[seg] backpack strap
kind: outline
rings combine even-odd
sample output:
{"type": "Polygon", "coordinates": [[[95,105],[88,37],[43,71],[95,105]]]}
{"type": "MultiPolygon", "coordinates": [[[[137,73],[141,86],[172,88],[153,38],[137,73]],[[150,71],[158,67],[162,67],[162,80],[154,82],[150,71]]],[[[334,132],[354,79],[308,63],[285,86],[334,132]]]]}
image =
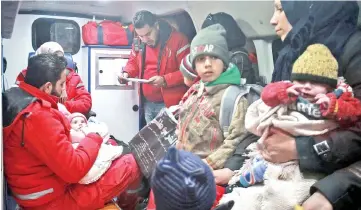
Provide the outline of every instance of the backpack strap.
{"type": "Polygon", "coordinates": [[[242,97],[246,97],[249,104],[249,105],[260,98],[261,90],[262,92],[263,87],[258,85],[252,84],[246,84],[241,86],[233,85],[229,86],[225,91],[222,97],[220,112],[219,120],[221,128],[223,131],[225,138],[228,134],[228,129],[234,115],[235,109],[242,97]]]}
{"type": "Polygon", "coordinates": [[[242,92],[241,86],[232,85],[228,87],[227,88],[222,97],[219,120],[221,128],[225,134],[228,130],[228,128],[232,119],[233,114],[235,106],[237,105],[240,98],[239,96],[247,93],[244,89],[242,92]]]}

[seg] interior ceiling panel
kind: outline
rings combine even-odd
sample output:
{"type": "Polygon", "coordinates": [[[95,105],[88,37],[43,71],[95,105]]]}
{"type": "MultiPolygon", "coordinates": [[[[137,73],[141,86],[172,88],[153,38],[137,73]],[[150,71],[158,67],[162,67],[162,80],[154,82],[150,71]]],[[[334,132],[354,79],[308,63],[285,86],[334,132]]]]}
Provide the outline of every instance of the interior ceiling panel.
{"type": "Polygon", "coordinates": [[[1,34],[2,38],[10,39],[12,35],[13,29],[14,24],[16,15],[17,15],[20,3],[19,1],[1,1],[1,34]]]}
{"type": "Polygon", "coordinates": [[[164,1],[104,1],[41,1],[24,1],[21,6],[20,10],[24,11],[39,10],[55,12],[66,12],[92,15],[120,17],[124,18],[126,21],[130,21],[133,14],[137,11],[141,9],[147,9],[153,11],[158,11],[155,13],[163,13],[168,12],[170,8],[182,8],[181,5],[185,6],[186,2],[184,1],[172,1],[168,2],[164,1]]]}
{"type": "Polygon", "coordinates": [[[214,13],[222,11],[227,12],[234,16],[241,24],[242,29],[245,28],[246,35],[254,36],[256,35],[273,34],[274,32],[272,28],[268,24],[270,16],[272,13],[273,2],[269,1],[184,1],[71,1],[25,1],[21,6],[20,10],[24,11],[39,10],[58,12],[68,12],[92,15],[121,17],[122,21],[131,21],[132,18],[135,12],[144,9],[151,11],[157,14],[164,14],[182,10],[186,10],[192,18],[197,29],[199,29],[203,21],[210,12],[214,13]],[[254,25],[260,27],[259,29],[252,26],[254,25]],[[205,9],[205,3],[209,9],[205,9]],[[262,10],[267,8],[266,13],[262,10]]]}
{"type": "Polygon", "coordinates": [[[92,1],[24,1],[20,8],[20,10],[24,11],[39,10],[55,12],[64,12],[84,14],[111,16],[122,16],[119,9],[118,4],[122,2],[92,1]]]}
{"type": "MultiPolygon", "coordinates": [[[[126,22],[130,21],[135,12],[144,9],[149,10],[157,14],[163,14],[176,11],[180,9],[186,10],[192,18],[197,29],[199,29],[204,19],[209,13],[222,12],[226,12],[234,16],[242,29],[248,37],[253,37],[275,35],[273,27],[268,23],[273,13],[273,1],[216,1],[214,0],[204,1],[121,1],[97,0],[99,1],[48,1],[34,0],[32,1],[23,1],[19,10],[25,11],[40,10],[51,12],[66,12],[84,14],[89,15],[102,16],[121,17],[121,20],[126,22]]],[[[361,16],[359,16],[359,21],[361,24],[361,16]]],[[[358,3],[361,8],[361,3],[359,0],[358,3]]]]}

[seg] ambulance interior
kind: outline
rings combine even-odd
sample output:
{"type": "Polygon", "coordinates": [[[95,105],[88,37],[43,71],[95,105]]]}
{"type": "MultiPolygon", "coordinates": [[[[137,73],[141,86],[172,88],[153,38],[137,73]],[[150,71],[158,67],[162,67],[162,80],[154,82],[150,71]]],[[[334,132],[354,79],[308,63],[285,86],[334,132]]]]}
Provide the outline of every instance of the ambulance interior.
{"type": "Polygon", "coordinates": [[[139,124],[137,108],[138,103],[137,86],[131,83],[125,86],[118,83],[116,75],[125,67],[131,46],[106,46],[102,45],[90,46],[85,45],[82,39],[82,26],[93,20],[100,22],[104,20],[111,20],[118,21],[125,25],[131,23],[133,15],[138,11],[144,9],[151,11],[175,25],[191,40],[201,27],[203,21],[209,13],[226,12],[232,15],[237,21],[248,39],[246,46],[249,52],[253,52],[257,55],[258,63],[254,68],[269,81],[273,68],[272,41],[277,38],[272,27],[268,22],[273,12],[273,2],[269,1],[246,2],[194,1],[103,1],[37,1],[7,2],[3,1],[2,6],[2,38],[3,54],[7,61],[6,79],[10,86],[14,83],[17,76],[21,70],[26,68],[30,52],[34,52],[45,41],[57,41],[62,45],[65,51],[71,55],[78,68],[78,72],[92,97],[92,109],[100,120],[107,123],[112,134],[123,141],[129,141],[139,129],[139,124]]]}
{"type": "Polygon", "coordinates": [[[138,109],[139,103],[137,86],[131,82],[125,85],[118,82],[117,76],[125,65],[131,50],[131,46],[125,46],[85,45],[82,39],[82,26],[91,21],[98,21],[109,20],[118,21],[125,25],[131,23],[133,15],[140,10],[148,10],[177,25],[178,29],[192,39],[209,13],[224,12],[228,13],[234,17],[247,37],[246,49],[257,56],[257,62],[254,68],[260,76],[264,77],[266,82],[270,82],[275,58],[282,44],[276,35],[273,27],[269,22],[273,12],[273,1],[118,1],[99,0],[95,1],[1,1],[1,10],[2,55],[7,61],[7,72],[1,77],[6,79],[10,86],[14,83],[17,76],[27,65],[29,53],[33,52],[43,43],[49,41],[55,41],[61,44],[65,51],[71,55],[78,68],[78,72],[92,97],[92,109],[99,120],[108,124],[110,132],[117,138],[127,142],[139,131],[139,114],[138,109]]]}

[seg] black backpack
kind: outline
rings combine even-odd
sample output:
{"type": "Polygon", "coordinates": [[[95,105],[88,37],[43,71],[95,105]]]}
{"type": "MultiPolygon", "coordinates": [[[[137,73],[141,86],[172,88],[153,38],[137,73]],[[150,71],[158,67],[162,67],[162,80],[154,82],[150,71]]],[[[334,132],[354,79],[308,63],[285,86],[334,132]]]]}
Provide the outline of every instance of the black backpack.
{"type": "Polygon", "coordinates": [[[247,50],[243,48],[235,48],[230,51],[231,57],[231,62],[236,65],[241,73],[241,78],[245,78],[247,84],[257,84],[257,73],[253,68],[252,62],[250,60],[248,56],[249,56],[247,50]]]}
{"type": "Polygon", "coordinates": [[[227,34],[226,37],[227,44],[230,51],[235,48],[240,47],[244,47],[246,43],[246,37],[245,35],[238,25],[238,24],[234,18],[230,15],[226,13],[222,12],[217,12],[219,13],[212,14],[208,14],[202,25],[202,29],[207,27],[211,25],[219,23],[221,25],[225,28],[227,34]]]}

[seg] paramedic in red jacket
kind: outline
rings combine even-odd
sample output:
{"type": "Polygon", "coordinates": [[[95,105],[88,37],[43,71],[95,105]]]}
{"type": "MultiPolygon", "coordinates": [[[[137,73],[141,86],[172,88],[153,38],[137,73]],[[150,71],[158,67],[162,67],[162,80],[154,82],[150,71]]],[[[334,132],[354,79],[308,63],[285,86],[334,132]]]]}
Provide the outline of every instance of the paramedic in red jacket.
{"type": "Polygon", "coordinates": [[[141,41],[146,45],[146,52],[145,59],[144,74],[142,74],[141,52],[134,45],[128,62],[120,78],[121,83],[123,81],[121,77],[136,77],[150,80],[151,84],[142,84],[141,97],[143,101],[146,121],[149,122],[154,118],[163,107],[167,107],[178,104],[187,89],[183,81],[183,77],[179,69],[181,61],[189,52],[189,44],[187,38],[169,25],[166,21],[158,19],[155,15],[148,11],[143,10],[136,13],[133,19],[133,24],[136,32],[141,41]]]}
{"type": "MultiPolygon", "coordinates": [[[[42,54],[34,56],[30,59],[25,82],[19,82],[19,87],[14,87],[6,91],[3,96],[3,110],[4,166],[6,179],[16,201],[23,209],[38,210],[78,210],[82,209],[87,210],[102,208],[106,202],[126,191],[128,187],[136,185],[140,180],[140,171],[132,155],[123,155],[114,161],[106,173],[97,181],[88,185],[77,184],[81,178],[89,171],[97,156],[102,140],[98,134],[88,133],[75,150],[72,146],[70,136],[70,125],[66,118],[57,109],[57,105],[52,96],[60,96],[66,80],[66,61],[64,57],[60,57],[55,54],[42,54]]],[[[133,208],[122,207],[122,209],[133,209],[136,202],[128,199],[133,208]]]]}
{"type": "MultiPolygon", "coordinates": [[[[86,116],[91,109],[92,105],[91,95],[86,89],[79,75],[71,68],[66,68],[66,85],[65,87],[66,91],[63,91],[59,98],[58,102],[64,104],[69,112],[73,113],[78,111],[86,116]]],[[[35,54],[37,55],[47,53],[56,53],[61,56],[64,56],[64,51],[62,47],[58,43],[54,42],[46,42],[38,48],[35,54]]],[[[20,73],[16,79],[16,83],[20,81],[24,81],[27,70],[25,69],[20,73]]]]}

